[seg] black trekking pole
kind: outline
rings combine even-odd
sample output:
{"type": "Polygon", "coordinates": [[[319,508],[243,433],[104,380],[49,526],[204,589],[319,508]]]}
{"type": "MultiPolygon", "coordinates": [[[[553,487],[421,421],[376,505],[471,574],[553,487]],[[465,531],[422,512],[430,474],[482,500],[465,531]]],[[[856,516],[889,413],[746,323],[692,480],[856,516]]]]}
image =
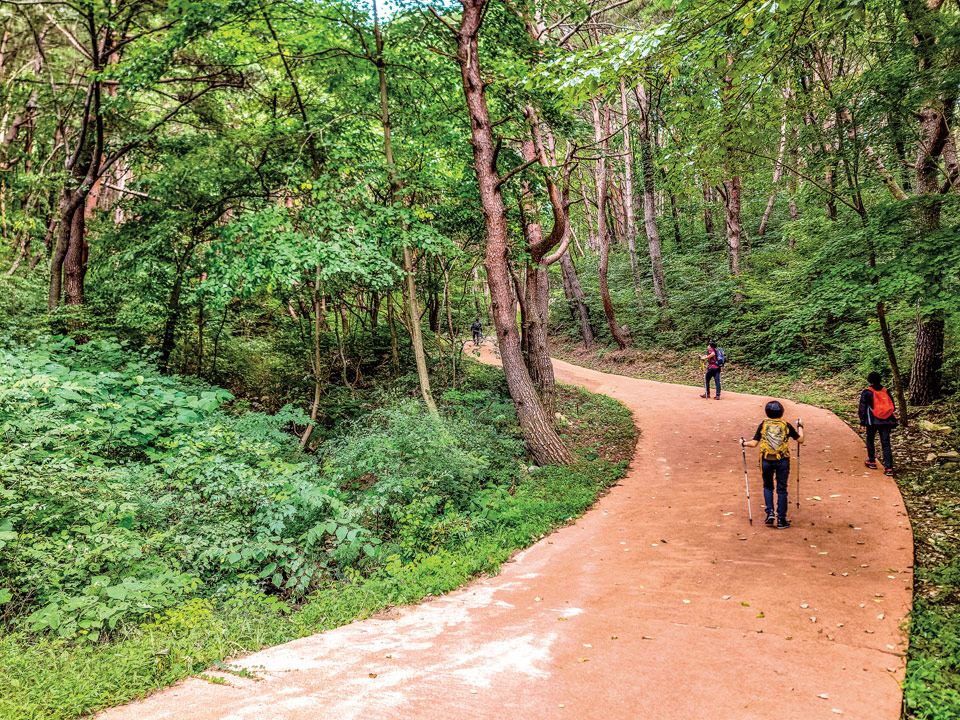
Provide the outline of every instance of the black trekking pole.
{"type": "MultiPolygon", "coordinates": [[[[797,458],[796,481],[796,508],[799,509],[800,507],[799,499],[800,495],[800,453],[801,443],[798,442],[797,447],[797,458]]],[[[802,430],[802,419],[798,418],[798,428],[802,430]]]]}
{"type": "Polygon", "coordinates": [[[741,437],[741,446],[743,458],[745,482],[748,510],[749,524],[752,525],[752,511],[751,507],[749,485],[745,449],[745,441],[743,437],[741,437]]]}

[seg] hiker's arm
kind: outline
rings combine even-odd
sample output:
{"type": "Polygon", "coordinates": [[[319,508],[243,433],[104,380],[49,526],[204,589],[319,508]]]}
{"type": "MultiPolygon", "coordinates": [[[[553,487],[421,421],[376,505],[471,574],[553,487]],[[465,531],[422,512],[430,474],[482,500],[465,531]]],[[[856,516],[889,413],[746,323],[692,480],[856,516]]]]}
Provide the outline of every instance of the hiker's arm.
{"type": "Polygon", "coordinates": [[[744,447],[748,447],[751,448],[759,446],[759,441],[755,439],[749,441],[745,441],[741,437],[741,441],[744,447]]]}

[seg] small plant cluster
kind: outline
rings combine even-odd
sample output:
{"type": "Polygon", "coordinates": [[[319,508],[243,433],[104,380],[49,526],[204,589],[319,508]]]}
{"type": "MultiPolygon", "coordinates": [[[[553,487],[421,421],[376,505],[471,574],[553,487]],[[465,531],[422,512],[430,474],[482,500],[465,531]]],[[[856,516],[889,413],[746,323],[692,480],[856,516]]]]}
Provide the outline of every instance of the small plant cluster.
{"type": "Polygon", "coordinates": [[[0,716],[72,717],[168,683],[237,653],[329,628],[384,607],[451,590],[586,509],[622,472],[636,436],[629,411],[611,399],[567,389],[561,392],[559,408],[574,446],[579,428],[590,427],[579,447],[585,462],[571,467],[530,469],[502,371],[470,364],[458,388],[441,392],[439,419],[405,396],[383,397],[381,406],[346,424],[313,455],[302,454],[290,428],[307,420],[288,408],[275,415],[240,411],[227,391],[161,374],[149,359],[112,340],[81,343],[59,336],[0,350],[0,619],[0,672],[6,678],[0,716]]]}

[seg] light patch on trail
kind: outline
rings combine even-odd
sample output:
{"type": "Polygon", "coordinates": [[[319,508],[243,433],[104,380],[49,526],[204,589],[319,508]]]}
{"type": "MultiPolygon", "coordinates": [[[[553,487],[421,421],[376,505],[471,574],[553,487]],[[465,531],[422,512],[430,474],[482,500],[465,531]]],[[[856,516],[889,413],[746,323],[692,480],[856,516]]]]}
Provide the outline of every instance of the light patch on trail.
{"type": "MultiPolygon", "coordinates": [[[[550,673],[538,666],[547,660],[550,654],[550,648],[558,636],[554,632],[546,635],[523,635],[508,640],[486,643],[470,651],[455,656],[451,659],[454,666],[459,668],[451,672],[470,686],[489,688],[498,675],[505,673],[512,675],[523,674],[533,679],[548,677],[550,673]]],[[[443,667],[438,667],[436,672],[442,672],[443,667]]],[[[449,668],[449,663],[445,663],[445,667],[449,668]]]]}
{"type": "Polygon", "coordinates": [[[472,611],[482,607],[513,608],[510,604],[494,599],[496,593],[516,587],[519,583],[505,583],[500,585],[475,585],[467,592],[458,593],[416,606],[400,609],[396,619],[371,618],[265,650],[237,661],[238,665],[258,668],[259,672],[267,674],[294,671],[321,670],[334,674],[343,670],[343,656],[368,653],[377,656],[396,651],[429,651],[438,636],[454,627],[465,624],[470,620],[472,611]]]}

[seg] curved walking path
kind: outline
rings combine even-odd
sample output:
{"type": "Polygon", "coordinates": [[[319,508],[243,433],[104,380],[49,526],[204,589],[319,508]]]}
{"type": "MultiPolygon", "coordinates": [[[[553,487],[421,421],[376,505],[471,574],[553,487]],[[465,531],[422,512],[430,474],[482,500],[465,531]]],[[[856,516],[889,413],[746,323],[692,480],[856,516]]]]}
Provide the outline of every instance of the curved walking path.
{"type": "Polygon", "coordinates": [[[739,437],[752,434],[762,415],[763,398],[726,392],[720,402],[699,399],[695,388],[608,375],[555,360],[557,379],[620,399],[635,412],[643,432],[628,476],[575,524],[564,527],[513,558],[497,576],[484,578],[446,596],[252,654],[234,664],[257,670],[259,682],[227,674],[225,686],[191,678],[142,701],[102,713],[103,720],[262,720],[415,720],[585,718],[612,719],[809,720],[837,718],[899,719],[906,639],[901,629],[912,598],[912,536],[896,483],[863,467],[864,451],[858,436],[828,411],[786,402],[788,420],[802,415],[809,440],[802,450],[801,509],[791,508],[792,529],[780,531],[763,526],[762,493],[755,453],[749,459],[754,525],[748,525],[739,437]]]}

